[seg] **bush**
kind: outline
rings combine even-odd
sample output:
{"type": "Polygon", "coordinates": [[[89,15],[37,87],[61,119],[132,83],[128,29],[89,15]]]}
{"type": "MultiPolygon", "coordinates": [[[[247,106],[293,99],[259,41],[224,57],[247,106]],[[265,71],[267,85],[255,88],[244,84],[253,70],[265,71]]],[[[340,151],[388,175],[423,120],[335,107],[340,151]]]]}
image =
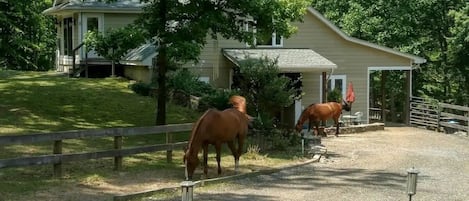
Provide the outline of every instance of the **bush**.
{"type": "Polygon", "coordinates": [[[137,82],[132,84],[131,85],[130,83],[129,88],[137,94],[144,96],[149,96],[151,91],[151,84],[147,84],[142,82],[137,82]]]}
{"type": "Polygon", "coordinates": [[[199,80],[199,76],[198,76],[186,69],[179,69],[169,74],[168,79],[168,88],[174,92],[187,94],[187,96],[192,95],[201,97],[202,96],[213,93],[214,91],[213,87],[209,84],[199,80]]]}
{"type": "Polygon", "coordinates": [[[228,108],[232,106],[229,103],[229,98],[233,95],[237,94],[237,91],[220,89],[219,90],[215,90],[215,92],[211,94],[208,94],[202,97],[199,103],[198,109],[201,111],[204,111],[210,108],[215,108],[219,110],[223,110],[228,108]]]}
{"type": "Polygon", "coordinates": [[[333,89],[333,90],[328,93],[327,98],[328,102],[336,102],[340,103],[342,99],[341,91],[336,88],[333,89]]]}

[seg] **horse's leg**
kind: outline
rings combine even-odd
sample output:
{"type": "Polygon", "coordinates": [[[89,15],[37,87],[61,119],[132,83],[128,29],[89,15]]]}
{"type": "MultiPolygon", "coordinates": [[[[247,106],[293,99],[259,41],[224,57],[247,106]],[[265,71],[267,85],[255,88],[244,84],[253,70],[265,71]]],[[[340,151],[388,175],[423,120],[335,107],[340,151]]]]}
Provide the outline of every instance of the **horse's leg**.
{"type": "Polygon", "coordinates": [[[237,157],[238,157],[236,161],[235,162],[235,167],[239,167],[239,159],[243,152],[244,141],[246,136],[246,132],[245,134],[239,134],[238,137],[238,142],[237,157]]]}
{"type": "Polygon", "coordinates": [[[204,179],[208,178],[208,143],[204,143],[203,146],[203,158],[204,172],[204,176],[203,180],[204,179]]]}
{"type": "Polygon", "coordinates": [[[338,118],[334,118],[334,122],[336,126],[336,131],[335,136],[338,137],[339,131],[339,123],[338,118]]]}
{"type": "Polygon", "coordinates": [[[231,151],[234,158],[235,163],[235,167],[234,169],[236,174],[238,169],[239,163],[239,155],[236,149],[235,148],[234,141],[230,141],[226,143],[228,144],[228,146],[231,151]]]}
{"type": "Polygon", "coordinates": [[[320,131],[319,127],[320,121],[315,121],[314,124],[315,122],[316,131],[317,131],[315,135],[316,136],[320,135],[320,131]]]}
{"type": "Polygon", "coordinates": [[[220,164],[221,158],[221,143],[217,143],[215,144],[216,154],[216,158],[218,166],[218,176],[222,175],[221,174],[221,168],[220,164]]]}

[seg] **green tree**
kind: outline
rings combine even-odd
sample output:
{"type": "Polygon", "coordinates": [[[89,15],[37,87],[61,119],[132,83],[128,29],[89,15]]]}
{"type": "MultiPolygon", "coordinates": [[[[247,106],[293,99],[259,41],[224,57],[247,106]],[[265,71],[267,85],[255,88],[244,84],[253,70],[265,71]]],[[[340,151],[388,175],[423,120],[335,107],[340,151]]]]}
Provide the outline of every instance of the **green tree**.
{"type": "Polygon", "coordinates": [[[467,83],[469,82],[469,2],[467,1],[465,6],[458,10],[454,10],[450,11],[449,15],[455,20],[455,24],[450,30],[453,37],[449,38],[449,61],[453,64],[455,68],[456,74],[460,83],[456,93],[461,95],[456,97],[456,103],[463,105],[467,105],[469,102],[469,88],[467,83]]]}
{"type": "Polygon", "coordinates": [[[111,60],[112,64],[112,76],[115,76],[115,63],[120,61],[130,50],[135,48],[144,43],[145,41],[143,30],[139,29],[132,25],[130,25],[125,27],[107,30],[106,33],[102,33],[93,31],[88,32],[84,41],[88,49],[88,50],[93,49],[95,50],[97,54],[107,59],[111,60]]]}
{"type": "Polygon", "coordinates": [[[283,76],[279,76],[280,74],[276,60],[270,60],[266,58],[257,59],[249,58],[241,62],[240,61],[239,71],[240,77],[238,86],[237,87],[241,94],[245,96],[250,104],[254,105],[254,108],[247,108],[256,111],[250,111],[251,114],[264,115],[270,119],[274,118],[276,114],[285,107],[289,107],[297,96],[295,89],[290,84],[290,78],[283,76]]]}
{"type": "Polygon", "coordinates": [[[227,1],[223,0],[142,0],[142,2],[148,3],[141,16],[139,22],[148,32],[147,38],[154,39],[154,43],[158,46],[157,64],[158,68],[154,75],[157,75],[158,89],[158,94],[156,122],[157,125],[166,124],[166,102],[167,96],[166,79],[168,68],[178,63],[182,63],[190,61],[197,61],[199,55],[204,46],[207,42],[208,36],[215,38],[222,37],[228,39],[235,39],[244,42],[249,42],[253,41],[253,34],[241,29],[242,21],[246,19],[253,19],[256,23],[259,34],[275,32],[280,35],[288,37],[295,32],[296,28],[289,23],[293,21],[297,21],[302,19],[310,2],[309,0],[258,0],[254,1],[236,0],[227,1]]]}
{"type": "Polygon", "coordinates": [[[5,68],[19,70],[48,70],[53,68],[55,44],[56,38],[54,25],[52,17],[43,16],[40,12],[53,4],[50,0],[31,1],[27,0],[8,1],[0,0],[0,68],[5,68]]]}
{"type": "MultiPolygon", "coordinates": [[[[468,39],[468,2],[463,0],[419,0],[415,1],[397,0],[351,0],[347,1],[331,0],[314,0],[312,5],[347,33],[352,36],[413,54],[420,55],[429,61],[417,71],[414,82],[415,91],[421,96],[429,96],[445,102],[452,102],[458,104],[467,104],[468,90],[467,84],[468,47],[467,43],[468,39]]],[[[398,78],[399,74],[390,74],[389,79],[398,78]]],[[[386,90],[392,90],[392,86],[386,86],[386,90]]]]}

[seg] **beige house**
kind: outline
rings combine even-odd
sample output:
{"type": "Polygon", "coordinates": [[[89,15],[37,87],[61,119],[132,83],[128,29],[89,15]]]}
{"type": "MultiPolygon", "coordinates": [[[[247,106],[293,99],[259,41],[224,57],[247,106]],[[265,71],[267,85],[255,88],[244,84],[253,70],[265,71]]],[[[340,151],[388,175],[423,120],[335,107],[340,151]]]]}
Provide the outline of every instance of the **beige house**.
{"type": "MultiPolygon", "coordinates": [[[[263,40],[263,44],[257,44],[257,49],[250,48],[247,44],[232,40],[210,40],[203,50],[198,64],[188,64],[184,66],[201,75],[200,79],[218,87],[229,88],[233,81],[233,68],[247,55],[254,57],[266,56],[272,58],[278,58],[279,67],[282,72],[295,76],[301,76],[305,94],[302,100],[297,102],[290,108],[285,111],[287,122],[291,124],[297,119],[303,108],[312,103],[322,102],[325,92],[335,88],[340,89],[344,98],[348,83],[352,81],[356,99],[352,107],[352,113],[363,112],[363,123],[369,123],[374,110],[370,105],[370,76],[372,72],[386,70],[401,71],[405,74],[407,97],[402,101],[406,101],[411,94],[411,78],[413,69],[426,62],[425,59],[374,44],[348,36],[314,9],[310,7],[306,12],[303,22],[294,24],[298,26],[298,32],[288,39],[273,34],[271,40],[263,40]]],[[[110,5],[93,1],[55,0],[52,7],[44,11],[45,14],[56,16],[58,36],[57,71],[71,71],[74,57],[76,66],[106,63],[92,52],[86,52],[85,48],[80,46],[86,32],[93,29],[103,31],[109,28],[123,26],[132,22],[141,11],[142,5],[139,0],[122,0],[110,5]]],[[[155,49],[152,45],[146,45],[132,51],[121,63],[125,65],[122,73],[129,78],[147,82],[151,76],[150,71],[152,60],[156,55],[155,49]]]]}

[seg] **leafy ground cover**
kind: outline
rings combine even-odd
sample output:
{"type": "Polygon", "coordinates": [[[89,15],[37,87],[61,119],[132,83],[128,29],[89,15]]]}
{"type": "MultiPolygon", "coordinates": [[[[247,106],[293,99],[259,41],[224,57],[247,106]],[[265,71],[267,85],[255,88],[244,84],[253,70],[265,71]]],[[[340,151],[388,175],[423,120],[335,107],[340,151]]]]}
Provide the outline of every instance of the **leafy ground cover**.
{"type": "MultiPolygon", "coordinates": [[[[90,79],[82,78],[77,79],[53,72],[24,72],[0,70],[0,135],[17,135],[57,131],[100,128],[149,126],[154,125],[156,102],[154,98],[136,95],[128,87],[129,81],[122,78],[90,79]]],[[[177,184],[183,180],[182,150],[174,150],[172,163],[166,162],[166,152],[146,153],[125,157],[122,171],[113,171],[113,159],[104,159],[65,163],[64,168],[65,175],[61,178],[52,178],[52,165],[42,165],[26,167],[0,169],[0,200],[111,200],[113,195],[137,192],[177,184]]],[[[266,168],[290,162],[296,153],[279,152],[260,155],[256,152],[245,155],[241,160],[245,172],[261,168],[266,168]]],[[[17,145],[0,147],[0,159],[51,153],[53,143],[43,143],[39,144],[17,145]]],[[[90,140],[64,140],[64,152],[73,153],[112,149],[112,138],[101,138],[90,140]]],[[[202,113],[168,103],[168,124],[194,122],[202,113]]],[[[147,135],[124,138],[124,146],[133,146],[159,144],[165,141],[164,137],[147,135]]],[[[233,164],[231,156],[225,152],[222,158],[224,174],[232,174],[233,164]]],[[[187,141],[188,133],[175,133],[173,141],[187,141]]],[[[210,154],[209,163],[212,169],[216,166],[214,154],[210,154]]],[[[208,171],[215,174],[215,168],[208,171]]]]}

